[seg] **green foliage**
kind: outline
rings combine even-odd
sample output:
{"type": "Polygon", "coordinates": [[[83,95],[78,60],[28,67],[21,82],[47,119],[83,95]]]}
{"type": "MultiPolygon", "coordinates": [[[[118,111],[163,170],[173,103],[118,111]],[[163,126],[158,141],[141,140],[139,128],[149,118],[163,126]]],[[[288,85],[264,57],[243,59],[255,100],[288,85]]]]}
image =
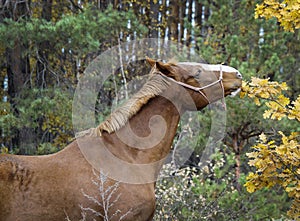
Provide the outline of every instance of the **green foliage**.
{"type": "Polygon", "coordinates": [[[32,146],[27,148],[34,148],[28,152],[35,153],[37,149],[37,153],[48,152],[44,149],[51,149],[47,143],[51,140],[56,148],[62,148],[68,143],[73,136],[71,117],[72,113],[72,94],[58,89],[43,89],[45,90],[37,89],[31,89],[23,92],[18,98],[15,98],[15,106],[12,108],[7,102],[3,102],[3,106],[1,106],[0,126],[4,135],[2,142],[5,143],[9,138],[13,138],[18,135],[15,133],[21,129],[33,130],[31,132],[37,134],[37,140],[34,140],[32,146]],[[16,107],[19,112],[14,112],[16,107]]]}
{"type": "Polygon", "coordinates": [[[59,148],[55,146],[54,147],[52,143],[44,143],[40,144],[37,148],[37,150],[35,154],[40,155],[51,154],[56,152],[59,151],[59,148]]]}
{"type": "Polygon", "coordinates": [[[299,63],[296,62],[299,52],[299,32],[292,33],[282,32],[278,31],[277,22],[273,19],[267,21],[255,19],[253,13],[255,6],[255,1],[249,1],[245,0],[237,2],[222,0],[217,0],[213,5],[207,4],[210,8],[212,13],[205,24],[208,28],[206,33],[202,29],[194,31],[201,33],[201,37],[197,38],[197,44],[199,48],[199,52],[208,63],[225,63],[238,68],[243,75],[244,79],[250,78],[250,76],[265,77],[272,77],[273,80],[294,80],[295,85],[299,80],[299,75],[296,75],[299,69],[299,63]]]}
{"type": "Polygon", "coordinates": [[[132,11],[117,11],[110,7],[104,12],[102,12],[91,7],[87,7],[82,13],[66,15],[56,22],[48,21],[39,18],[21,19],[17,22],[10,19],[5,19],[0,25],[0,39],[6,39],[6,41],[1,41],[1,47],[13,47],[16,40],[25,45],[30,44],[33,48],[38,46],[40,42],[48,41],[54,43],[55,49],[60,50],[63,48],[67,51],[71,50],[74,54],[83,54],[98,50],[100,45],[103,43],[108,36],[117,36],[121,31],[125,31],[126,34],[137,32],[143,33],[147,30],[136,20],[132,11]],[[130,20],[131,27],[128,29],[128,20],[130,20]]]}
{"type": "MultiPolygon", "coordinates": [[[[0,78],[1,84],[6,77],[9,83],[8,87],[2,87],[0,92],[1,96],[0,121],[1,135],[1,145],[10,150],[10,152],[28,154],[53,152],[55,148],[49,147],[49,142],[58,148],[62,148],[70,141],[73,134],[71,120],[72,95],[78,79],[83,70],[97,53],[116,43],[120,33],[125,36],[132,34],[138,36],[146,31],[145,27],[140,24],[131,10],[118,11],[109,6],[105,10],[101,10],[91,5],[85,5],[83,9],[75,13],[70,11],[66,12],[62,3],[52,10],[52,18],[48,21],[41,18],[38,5],[29,9],[34,11],[30,16],[22,16],[18,19],[3,18],[0,24],[0,38],[5,40],[0,41],[0,51],[3,55],[9,51],[12,53],[12,61],[2,56],[1,61],[6,65],[2,66],[0,78]],[[18,86],[13,76],[20,75],[19,79],[23,80],[18,86]],[[19,69],[19,73],[9,73],[9,68],[13,71],[19,69]],[[20,51],[15,51],[16,45],[22,46],[20,51]],[[16,62],[20,67],[11,68],[16,62]]],[[[57,4],[53,0],[53,5],[57,4]]]]}

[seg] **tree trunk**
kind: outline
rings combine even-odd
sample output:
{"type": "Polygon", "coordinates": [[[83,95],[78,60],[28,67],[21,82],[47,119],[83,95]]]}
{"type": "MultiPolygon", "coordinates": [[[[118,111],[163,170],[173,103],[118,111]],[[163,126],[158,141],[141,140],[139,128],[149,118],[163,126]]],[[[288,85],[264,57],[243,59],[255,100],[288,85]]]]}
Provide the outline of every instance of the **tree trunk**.
{"type": "Polygon", "coordinates": [[[235,158],[236,166],[235,164],[236,186],[237,190],[240,191],[241,189],[241,187],[239,183],[241,166],[240,160],[241,150],[242,147],[238,144],[238,135],[236,134],[234,134],[232,138],[232,142],[233,148],[235,154],[235,158]]]}
{"type": "MultiPolygon", "coordinates": [[[[51,75],[47,70],[48,62],[48,55],[49,51],[52,47],[49,41],[44,41],[39,44],[38,48],[37,59],[37,64],[36,77],[37,87],[42,88],[46,88],[47,84],[52,84],[51,75]]],[[[52,17],[52,0],[43,0],[41,18],[46,20],[47,21],[51,21],[52,17]]]]}
{"type": "MultiPolygon", "coordinates": [[[[23,89],[25,89],[27,81],[29,81],[30,77],[30,68],[29,59],[25,52],[27,46],[23,44],[20,35],[19,39],[15,39],[15,43],[13,48],[7,48],[6,51],[7,75],[8,79],[8,88],[9,102],[10,102],[15,116],[19,116],[21,114],[16,99],[17,98],[21,99],[23,89]]],[[[29,14],[29,1],[10,1],[7,8],[5,8],[7,18],[11,18],[17,22],[21,18],[26,19],[29,14]]],[[[12,139],[11,143],[13,147],[20,147],[20,153],[27,154],[26,147],[32,143],[31,129],[25,127],[21,127],[15,131],[15,135],[12,139]]]]}
{"type": "Polygon", "coordinates": [[[185,27],[184,20],[186,16],[186,3],[187,1],[185,0],[184,1],[180,1],[180,5],[179,18],[179,25],[180,23],[179,32],[179,41],[182,45],[184,42],[184,33],[185,27]]]}
{"type": "Polygon", "coordinates": [[[158,22],[159,6],[158,1],[150,0],[150,6],[149,17],[149,21],[150,21],[148,25],[149,31],[149,37],[152,38],[158,38],[158,22]]]}
{"type": "Polygon", "coordinates": [[[168,21],[167,14],[167,9],[166,0],[162,0],[162,4],[160,10],[160,12],[159,12],[161,16],[160,21],[160,34],[161,40],[164,40],[166,32],[167,26],[167,19],[168,21]]]}
{"type": "Polygon", "coordinates": [[[175,41],[178,42],[178,38],[179,32],[178,33],[179,13],[179,6],[178,1],[174,0],[170,0],[170,8],[171,8],[169,20],[169,40],[175,41]]]}
{"type": "Polygon", "coordinates": [[[193,0],[188,0],[188,15],[187,13],[188,24],[186,28],[187,32],[186,39],[186,46],[189,47],[190,47],[190,46],[192,39],[192,8],[193,0]]]}
{"type": "Polygon", "coordinates": [[[195,1],[195,18],[196,28],[197,26],[200,31],[202,27],[202,17],[203,11],[202,7],[203,8],[202,4],[198,1],[195,1]]]}

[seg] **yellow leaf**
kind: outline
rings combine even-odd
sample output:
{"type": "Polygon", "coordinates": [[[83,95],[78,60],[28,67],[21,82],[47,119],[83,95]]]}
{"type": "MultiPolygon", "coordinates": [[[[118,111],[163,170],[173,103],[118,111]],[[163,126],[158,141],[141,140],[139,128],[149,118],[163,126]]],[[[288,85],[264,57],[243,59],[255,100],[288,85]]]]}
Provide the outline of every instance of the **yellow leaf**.
{"type": "Polygon", "coordinates": [[[272,110],[265,110],[264,114],[263,115],[264,120],[265,119],[270,118],[271,114],[272,114],[272,110]]]}
{"type": "Polygon", "coordinates": [[[300,136],[300,132],[292,132],[289,137],[290,140],[294,139],[299,136],[300,136]]]}
{"type": "Polygon", "coordinates": [[[257,152],[249,152],[251,153],[246,153],[247,157],[250,158],[255,158],[259,155],[258,154],[257,152]]]}
{"type": "Polygon", "coordinates": [[[248,183],[247,181],[244,185],[249,193],[252,193],[256,191],[256,187],[253,183],[248,181],[248,183]]]}
{"type": "Polygon", "coordinates": [[[8,148],[4,146],[5,147],[1,147],[0,150],[0,154],[7,154],[9,152],[8,148]]]}
{"type": "Polygon", "coordinates": [[[296,187],[287,187],[285,188],[286,192],[290,192],[296,190],[296,187]]]}
{"type": "Polygon", "coordinates": [[[267,141],[267,138],[265,134],[263,133],[262,132],[259,136],[259,139],[264,143],[268,142],[267,141]]]}
{"type": "Polygon", "coordinates": [[[281,94],[282,95],[277,96],[279,97],[277,98],[279,103],[283,106],[285,106],[289,104],[290,103],[290,99],[281,94]]]}
{"type": "Polygon", "coordinates": [[[255,98],[253,99],[255,104],[258,106],[262,105],[261,104],[258,98],[257,97],[253,97],[255,98]]]}
{"type": "Polygon", "coordinates": [[[276,112],[272,114],[271,119],[275,119],[279,121],[284,117],[285,117],[285,114],[279,113],[281,112],[276,112]]]}
{"type": "Polygon", "coordinates": [[[278,132],[282,137],[282,141],[284,145],[288,145],[288,139],[284,134],[282,131],[278,131],[278,132]]]}
{"type": "Polygon", "coordinates": [[[239,98],[243,98],[248,94],[246,92],[242,91],[241,91],[239,96],[241,97],[239,98]]]}
{"type": "Polygon", "coordinates": [[[276,148],[275,152],[279,154],[280,155],[285,155],[287,152],[287,147],[284,145],[280,145],[280,146],[276,148]]]}
{"type": "Polygon", "coordinates": [[[286,82],[284,82],[280,84],[280,88],[285,91],[288,90],[288,87],[286,82]]]}

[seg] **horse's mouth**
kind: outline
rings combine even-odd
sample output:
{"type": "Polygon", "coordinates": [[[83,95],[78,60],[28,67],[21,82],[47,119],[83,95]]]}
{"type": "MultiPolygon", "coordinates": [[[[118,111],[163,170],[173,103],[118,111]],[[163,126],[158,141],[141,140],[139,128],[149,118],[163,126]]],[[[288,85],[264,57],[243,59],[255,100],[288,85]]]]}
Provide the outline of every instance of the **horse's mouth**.
{"type": "Polygon", "coordinates": [[[231,97],[235,97],[236,95],[240,93],[241,89],[240,86],[239,88],[233,89],[233,90],[230,94],[229,96],[231,97]]]}

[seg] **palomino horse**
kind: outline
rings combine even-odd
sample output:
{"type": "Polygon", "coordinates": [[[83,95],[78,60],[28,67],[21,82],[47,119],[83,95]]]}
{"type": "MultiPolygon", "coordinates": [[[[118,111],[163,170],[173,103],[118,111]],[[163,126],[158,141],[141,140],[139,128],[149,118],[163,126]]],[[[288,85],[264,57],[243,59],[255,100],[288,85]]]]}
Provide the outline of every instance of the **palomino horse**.
{"type": "MultiPolygon", "coordinates": [[[[0,221],[35,221],[82,220],[120,220],[143,221],[152,220],[155,209],[155,179],[161,167],[161,163],[155,164],[150,163],[158,162],[169,153],[181,114],[187,110],[200,110],[206,106],[212,101],[223,98],[240,88],[242,83],[241,74],[235,69],[227,66],[215,65],[205,65],[198,63],[163,63],[146,58],[152,68],[149,79],[140,90],[122,106],[114,111],[107,120],[102,123],[96,128],[91,129],[58,153],[45,156],[24,156],[0,155],[0,221]],[[106,152],[101,152],[104,148],[113,156],[131,165],[154,165],[153,168],[149,167],[146,171],[136,170],[129,171],[131,167],[119,167],[120,173],[116,177],[126,176],[117,181],[114,176],[95,178],[96,171],[102,169],[93,167],[83,155],[80,145],[96,146],[103,155],[98,161],[106,160],[105,164],[108,169],[113,167],[115,163],[109,164],[108,156],[103,156],[106,152]],[[130,124],[131,133],[138,137],[149,137],[152,133],[161,137],[157,143],[154,139],[152,146],[144,143],[144,139],[133,141],[129,144],[121,140],[118,133],[122,134],[130,124]],[[210,77],[203,77],[203,73],[209,68],[211,70],[210,77]]],[[[148,138],[145,142],[150,142],[148,138]]]]}

